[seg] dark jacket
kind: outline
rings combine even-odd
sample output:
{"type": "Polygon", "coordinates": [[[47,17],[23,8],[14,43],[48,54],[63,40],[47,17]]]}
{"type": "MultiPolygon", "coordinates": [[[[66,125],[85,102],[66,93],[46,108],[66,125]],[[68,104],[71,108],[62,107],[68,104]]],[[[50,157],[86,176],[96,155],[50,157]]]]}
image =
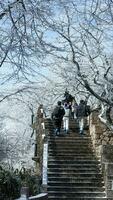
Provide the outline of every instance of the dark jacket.
{"type": "Polygon", "coordinates": [[[91,114],[91,110],[89,105],[86,105],[85,108],[85,113],[86,117],[90,115],[91,114]]]}
{"type": "Polygon", "coordinates": [[[53,111],[52,114],[52,119],[61,119],[61,121],[63,117],[65,113],[65,112],[64,108],[61,106],[56,106],[53,111]]]}
{"type": "Polygon", "coordinates": [[[76,117],[85,117],[86,115],[86,108],[85,104],[81,103],[77,106],[76,111],[76,117]]]}

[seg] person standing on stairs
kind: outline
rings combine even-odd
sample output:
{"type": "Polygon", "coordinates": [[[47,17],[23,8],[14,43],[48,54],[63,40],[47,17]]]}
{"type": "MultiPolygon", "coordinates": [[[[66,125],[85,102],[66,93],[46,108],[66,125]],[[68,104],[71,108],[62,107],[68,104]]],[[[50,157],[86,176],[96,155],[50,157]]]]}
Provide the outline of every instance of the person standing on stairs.
{"type": "Polygon", "coordinates": [[[86,115],[86,106],[84,100],[80,100],[80,102],[76,109],[76,116],[78,120],[79,126],[79,132],[81,135],[84,134],[84,123],[86,115]]]}
{"type": "Polygon", "coordinates": [[[72,102],[72,106],[70,107],[72,107],[71,112],[71,117],[72,119],[76,119],[76,113],[77,103],[75,99],[75,97],[72,102]]]}
{"type": "Polygon", "coordinates": [[[89,116],[91,113],[90,105],[87,105],[87,101],[85,101],[85,111],[86,121],[87,129],[89,126],[89,116]]]}
{"type": "Polygon", "coordinates": [[[60,133],[61,125],[63,117],[65,113],[65,111],[62,105],[61,106],[61,101],[59,101],[58,100],[57,105],[54,109],[52,113],[52,117],[51,115],[52,118],[55,130],[55,135],[59,135],[60,133]]]}
{"type": "Polygon", "coordinates": [[[66,102],[64,105],[64,107],[65,113],[63,117],[63,128],[66,134],[69,133],[69,122],[70,110],[69,106],[66,102]]]}
{"type": "Polygon", "coordinates": [[[64,94],[64,98],[66,98],[62,101],[67,103],[69,103],[67,104],[71,103],[71,105],[74,98],[69,92],[66,88],[66,90],[64,94]]]}

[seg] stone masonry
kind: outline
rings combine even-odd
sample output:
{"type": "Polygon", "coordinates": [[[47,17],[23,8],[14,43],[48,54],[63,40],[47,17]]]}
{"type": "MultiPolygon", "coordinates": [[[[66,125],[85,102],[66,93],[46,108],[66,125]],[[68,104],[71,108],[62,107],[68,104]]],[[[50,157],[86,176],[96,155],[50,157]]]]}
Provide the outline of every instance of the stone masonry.
{"type": "Polygon", "coordinates": [[[94,149],[98,158],[99,156],[101,159],[102,168],[103,170],[104,178],[108,199],[113,199],[113,132],[107,129],[107,127],[102,123],[101,122],[98,117],[98,111],[96,111],[92,113],[90,117],[90,122],[89,126],[91,138],[92,138],[93,146],[94,149]]]}

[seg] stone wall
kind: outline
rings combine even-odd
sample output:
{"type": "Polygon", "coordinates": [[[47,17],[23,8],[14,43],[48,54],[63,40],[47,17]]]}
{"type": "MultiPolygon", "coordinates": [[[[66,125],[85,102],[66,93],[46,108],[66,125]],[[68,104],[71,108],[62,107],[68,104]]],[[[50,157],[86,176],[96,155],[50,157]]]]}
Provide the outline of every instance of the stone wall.
{"type": "Polygon", "coordinates": [[[92,138],[93,146],[94,149],[96,153],[96,155],[100,157],[102,166],[102,169],[104,177],[105,184],[107,195],[108,198],[113,199],[113,132],[107,129],[107,127],[102,123],[101,122],[98,117],[98,112],[96,111],[92,113],[90,117],[90,122],[89,126],[91,138],[92,138]]]}
{"type": "Polygon", "coordinates": [[[111,145],[103,145],[102,148],[102,167],[104,176],[105,184],[106,187],[107,197],[111,198],[112,196],[113,198],[113,145],[109,144],[111,145]]]}
{"type": "Polygon", "coordinates": [[[90,117],[90,125],[89,123],[90,134],[93,142],[93,146],[96,152],[97,156],[101,156],[101,150],[103,145],[113,145],[113,132],[112,132],[108,129],[107,128],[99,119],[98,116],[98,112],[96,111],[92,113],[90,117]]]}

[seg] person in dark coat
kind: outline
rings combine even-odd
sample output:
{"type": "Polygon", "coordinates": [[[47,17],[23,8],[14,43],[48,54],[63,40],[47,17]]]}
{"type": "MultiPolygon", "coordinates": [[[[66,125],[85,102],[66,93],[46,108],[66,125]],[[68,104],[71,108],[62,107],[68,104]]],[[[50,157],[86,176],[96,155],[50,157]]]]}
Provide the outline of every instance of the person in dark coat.
{"type": "Polygon", "coordinates": [[[66,88],[66,90],[64,94],[64,99],[65,97],[64,102],[65,102],[69,104],[70,102],[71,104],[74,98],[69,92],[66,88]]]}
{"type": "Polygon", "coordinates": [[[59,135],[60,133],[61,125],[63,117],[65,113],[65,111],[62,105],[61,106],[61,101],[59,101],[58,100],[57,105],[54,109],[52,113],[52,118],[55,130],[55,135],[59,135]]]}

